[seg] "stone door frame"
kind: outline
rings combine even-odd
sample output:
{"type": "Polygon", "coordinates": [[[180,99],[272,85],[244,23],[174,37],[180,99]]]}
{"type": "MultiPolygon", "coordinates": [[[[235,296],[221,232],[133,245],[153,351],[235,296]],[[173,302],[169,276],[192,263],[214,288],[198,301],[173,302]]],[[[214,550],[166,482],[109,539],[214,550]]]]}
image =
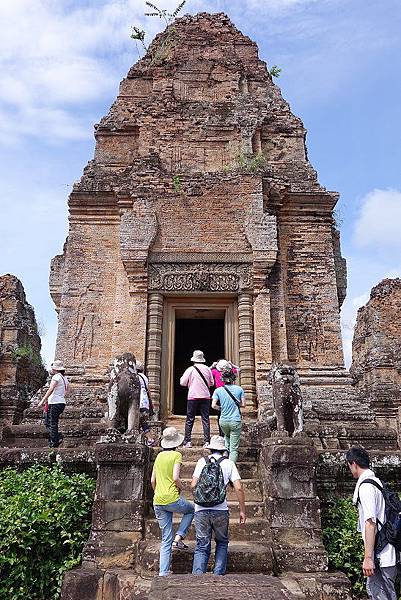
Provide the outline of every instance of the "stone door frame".
{"type": "Polygon", "coordinates": [[[162,417],[168,417],[173,415],[174,385],[173,377],[174,373],[175,327],[177,312],[198,310],[196,309],[219,310],[224,311],[224,334],[225,356],[237,364],[239,363],[239,329],[237,296],[219,298],[208,296],[166,297],[164,302],[162,335],[160,405],[162,417]]]}

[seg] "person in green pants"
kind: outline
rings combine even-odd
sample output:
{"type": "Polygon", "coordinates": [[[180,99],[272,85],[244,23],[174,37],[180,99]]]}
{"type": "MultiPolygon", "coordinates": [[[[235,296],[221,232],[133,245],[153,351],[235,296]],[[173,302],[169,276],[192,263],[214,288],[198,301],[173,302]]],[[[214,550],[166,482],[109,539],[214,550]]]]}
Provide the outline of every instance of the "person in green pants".
{"type": "Polygon", "coordinates": [[[238,449],[240,441],[240,436],[242,428],[242,420],[240,408],[245,406],[245,397],[244,390],[239,386],[235,384],[236,374],[230,369],[222,371],[221,379],[224,385],[215,389],[212,398],[212,407],[220,411],[219,423],[224,435],[226,447],[229,451],[229,459],[236,463],[238,458],[238,449]]]}

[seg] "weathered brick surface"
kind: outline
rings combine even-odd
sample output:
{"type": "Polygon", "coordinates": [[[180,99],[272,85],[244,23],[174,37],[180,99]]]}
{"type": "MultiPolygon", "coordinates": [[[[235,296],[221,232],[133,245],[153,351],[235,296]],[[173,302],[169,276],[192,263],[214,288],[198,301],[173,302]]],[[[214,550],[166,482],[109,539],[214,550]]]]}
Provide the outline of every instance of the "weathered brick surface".
{"type": "MultiPolygon", "coordinates": [[[[53,260],[50,281],[51,293],[60,313],[57,352],[66,362],[69,373],[81,382],[102,377],[114,355],[128,350],[152,365],[149,373],[153,389],[160,390],[161,354],[154,346],[161,346],[160,329],[150,329],[148,295],[153,293],[152,323],[160,323],[165,295],[233,296],[238,298],[241,373],[251,400],[257,391],[260,405],[271,403],[266,375],[273,361],[291,361],[302,373],[344,369],[338,310],[345,293],[344,266],[332,214],[338,195],[323,188],[307,158],[304,127],[300,119],[293,115],[259,56],[256,44],[237,30],[224,14],[211,15],[203,13],[178,19],[173,26],[156,37],[145,57],[131,68],[108,115],[95,127],[96,146],[94,160],[90,161],[70,197],[70,230],[64,253],[53,260]]],[[[309,385],[320,387],[321,381],[316,378],[309,385]]]]}
{"type": "Polygon", "coordinates": [[[33,308],[27,303],[22,283],[14,276],[8,274],[0,277],[0,421],[5,420],[11,423],[18,423],[22,417],[22,413],[27,404],[28,399],[45,383],[47,375],[40,358],[41,344],[37,329],[37,325],[33,308]]]}
{"type": "Polygon", "coordinates": [[[401,403],[401,330],[400,326],[401,304],[401,279],[386,279],[372,289],[369,300],[366,305],[359,309],[353,341],[353,360],[351,368],[351,373],[355,380],[357,389],[362,396],[368,398],[376,414],[378,420],[381,424],[395,428],[398,409],[401,403]]]}

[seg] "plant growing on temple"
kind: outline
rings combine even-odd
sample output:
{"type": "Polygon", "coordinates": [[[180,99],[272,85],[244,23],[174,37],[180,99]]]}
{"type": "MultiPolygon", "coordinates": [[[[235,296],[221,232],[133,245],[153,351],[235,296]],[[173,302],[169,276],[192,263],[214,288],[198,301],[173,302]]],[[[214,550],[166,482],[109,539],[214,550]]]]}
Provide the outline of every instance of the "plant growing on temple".
{"type": "Polygon", "coordinates": [[[80,563],[82,549],[89,533],[91,508],[93,500],[95,481],[88,476],[81,474],[66,475],[59,466],[34,466],[22,472],[9,468],[0,471],[0,597],[9,600],[54,600],[59,599],[63,574],[80,563]]]}
{"type": "Polygon", "coordinates": [[[270,68],[269,72],[272,77],[278,78],[280,75],[282,71],[283,70],[276,65],[274,65],[270,68]]]}
{"type": "MultiPolygon", "coordinates": [[[[186,3],[186,0],[182,0],[173,12],[170,12],[165,9],[161,9],[155,4],[149,1],[144,2],[153,12],[144,13],[145,16],[156,17],[163,19],[167,27],[171,25],[183,8],[186,3]]],[[[167,55],[169,51],[174,45],[175,32],[174,28],[170,28],[165,37],[165,39],[160,42],[159,47],[155,49],[152,61],[161,62],[167,55]]],[[[132,26],[130,37],[135,41],[140,43],[145,51],[146,53],[149,48],[145,42],[146,32],[138,27],[136,26],[132,26]]]]}
{"type": "Polygon", "coordinates": [[[356,596],[360,596],[365,594],[365,579],[363,575],[361,567],[364,555],[364,549],[361,537],[356,531],[357,521],[357,511],[353,505],[351,499],[338,499],[334,501],[323,515],[323,541],[328,555],[330,567],[345,573],[351,581],[353,590],[356,596]]]}
{"type": "Polygon", "coordinates": [[[42,366],[43,364],[40,354],[34,351],[30,343],[23,345],[19,346],[12,351],[12,356],[15,362],[21,359],[26,359],[32,361],[33,365],[42,366]]]}
{"type": "MultiPolygon", "coordinates": [[[[228,170],[233,170],[238,169],[249,172],[254,173],[266,167],[266,156],[261,152],[257,153],[241,152],[235,157],[235,161],[233,165],[228,170]]],[[[222,169],[224,172],[228,172],[226,167],[222,169]]]]}
{"type": "Polygon", "coordinates": [[[174,175],[172,179],[172,180],[174,191],[178,193],[182,191],[182,176],[180,175],[174,175]]]}

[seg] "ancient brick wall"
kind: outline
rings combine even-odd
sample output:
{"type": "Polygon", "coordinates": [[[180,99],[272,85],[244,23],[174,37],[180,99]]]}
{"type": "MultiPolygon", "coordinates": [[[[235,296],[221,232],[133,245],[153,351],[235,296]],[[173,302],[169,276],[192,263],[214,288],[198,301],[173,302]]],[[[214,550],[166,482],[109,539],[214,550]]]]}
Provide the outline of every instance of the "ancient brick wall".
{"type": "Polygon", "coordinates": [[[30,396],[34,394],[46,381],[47,373],[43,366],[40,354],[41,348],[41,342],[39,337],[33,307],[27,303],[22,283],[15,276],[7,274],[0,277],[0,420],[5,420],[11,423],[17,423],[21,420],[23,411],[30,396]]]}
{"type": "MultiPolygon", "coordinates": [[[[257,45],[237,30],[225,15],[200,14],[175,20],[174,25],[156,37],[145,57],[132,66],[108,115],[95,128],[96,146],[94,160],[90,161],[70,198],[71,225],[63,255],[53,260],[50,284],[53,298],[61,310],[57,352],[65,360],[70,373],[87,378],[102,377],[115,353],[129,351],[146,360],[150,319],[160,324],[164,300],[168,294],[227,295],[238,298],[241,370],[249,395],[267,399],[266,376],[273,361],[290,360],[302,372],[342,369],[343,363],[338,309],[345,292],[338,236],[334,235],[332,211],[338,197],[321,186],[307,156],[305,141],[306,132],[300,119],[292,114],[258,53],[257,45]],[[152,303],[148,307],[148,296],[154,292],[152,303]]],[[[152,351],[152,386],[160,386],[160,355],[152,351]]],[[[161,344],[160,325],[152,334],[152,345],[161,344]]]]}
{"type": "Polygon", "coordinates": [[[356,383],[356,387],[360,394],[369,399],[380,423],[394,427],[398,409],[401,403],[401,332],[399,323],[401,312],[401,279],[386,279],[372,289],[369,300],[366,305],[358,310],[357,321],[354,334],[352,349],[353,362],[351,368],[351,373],[356,383]]]}

